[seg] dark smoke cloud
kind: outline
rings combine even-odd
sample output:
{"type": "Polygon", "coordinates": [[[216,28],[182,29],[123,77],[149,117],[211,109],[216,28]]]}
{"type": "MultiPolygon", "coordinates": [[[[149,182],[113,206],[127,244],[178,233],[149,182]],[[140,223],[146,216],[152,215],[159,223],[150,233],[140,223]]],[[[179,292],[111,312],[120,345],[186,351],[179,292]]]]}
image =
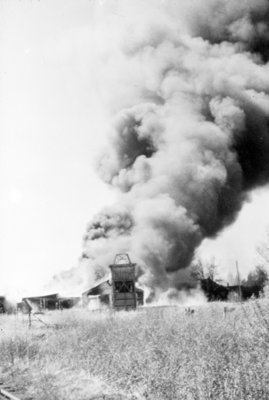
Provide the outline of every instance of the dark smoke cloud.
{"type": "Polygon", "coordinates": [[[140,174],[137,178],[130,176],[130,183],[127,175],[127,171],[131,171],[132,167],[136,162],[136,170],[140,169],[138,163],[142,164],[144,179],[150,178],[150,173],[149,164],[144,160],[151,157],[157,149],[157,135],[161,128],[158,124],[157,116],[155,115],[154,108],[151,104],[145,104],[141,107],[137,107],[122,111],[115,119],[113,135],[111,141],[113,152],[106,153],[100,160],[98,168],[99,173],[106,182],[116,186],[120,186],[123,191],[129,191],[133,185],[134,178],[139,182],[142,178],[140,174]],[[148,165],[148,171],[145,170],[148,165]]]}
{"type": "Polygon", "coordinates": [[[91,241],[96,240],[102,238],[117,237],[121,235],[129,235],[133,225],[133,221],[131,215],[127,211],[121,210],[117,212],[113,209],[107,209],[102,212],[94,217],[92,221],[89,225],[87,229],[87,233],[84,238],[85,241],[91,241]]]}
{"type": "Polygon", "coordinates": [[[105,83],[109,92],[113,91],[111,102],[112,113],[116,113],[108,138],[109,144],[99,160],[97,168],[102,179],[120,192],[117,206],[96,216],[88,227],[84,242],[84,254],[90,258],[89,268],[94,268],[94,263],[110,263],[114,253],[127,250],[140,265],[140,280],[150,286],[164,290],[171,288],[191,287],[193,283],[186,269],[190,264],[196,249],[204,238],[215,236],[222,229],[233,222],[251,190],[269,181],[269,78],[268,51],[269,33],[268,29],[269,3],[264,0],[245,0],[239,3],[233,0],[181,1],[169,1],[130,2],[117,2],[117,12],[125,18],[115,21],[115,51],[108,57],[108,66],[104,68],[105,83]],[[113,82],[118,75],[118,86],[116,91],[113,82]]]}
{"type": "Polygon", "coordinates": [[[227,0],[223,2],[217,1],[211,1],[201,7],[198,13],[194,14],[193,19],[192,30],[195,35],[199,36],[213,44],[219,44],[225,41],[231,42],[237,46],[240,51],[250,51],[254,53],[258,53],[263,61],[267,61],[269,54],[268,46],[269,44],[269,21],[268,0],[247,1],[243,1],[238,4],[231,0],[227,0]]]}

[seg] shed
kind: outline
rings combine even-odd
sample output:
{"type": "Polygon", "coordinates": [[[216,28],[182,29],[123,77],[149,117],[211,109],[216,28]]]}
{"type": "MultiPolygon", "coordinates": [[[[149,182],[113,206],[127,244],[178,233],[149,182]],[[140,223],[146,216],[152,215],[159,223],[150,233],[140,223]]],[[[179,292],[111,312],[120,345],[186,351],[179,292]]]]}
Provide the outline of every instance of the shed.
{"type": "Polygon", "coordinates": [[[80,301],[80,297],[62,297],[55,293],[53,294],[36,296],[32,297],[27,297],[23,298],[21,302],[17,304],[17,308],[19,311],[28,312],[31,306],[33,311],[53,310],[60,309],[71,308],[76,305],[80,301]]]}
{"type": "Polygon", "coordinates": [[[107,276],[106,278],[105,278],[96,283],[96,285],[90,288],[84,292],[82,294],[82,299],[83,305],[88,307],[88,308],[93,310],[102,308],[102,306],[109,306],[113,305],[111,303],[112,299],[111,296],[112,294],[111,283],[107,276]]]}
{"type": "Polygon", "coordinates": [[[23,302],[31,306],[34,311],[49,310],[54,310],[58,308],[58,294],[56,293],[57,294],[53,294],[45,295],[28,297],[22,298],[22,302],[23,302]]]}

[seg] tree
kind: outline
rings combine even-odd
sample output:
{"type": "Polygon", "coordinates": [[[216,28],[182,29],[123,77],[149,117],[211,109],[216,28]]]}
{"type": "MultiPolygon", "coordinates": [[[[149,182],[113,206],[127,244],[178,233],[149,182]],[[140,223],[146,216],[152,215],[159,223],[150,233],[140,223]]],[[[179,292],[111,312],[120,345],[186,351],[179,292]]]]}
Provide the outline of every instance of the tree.
{"type": "Polygon", "coordinates": [[[197,259],[197,260],[193,262],[190,268],[191,268],[191,277],[197,280],[205,279],[205,274],[204,267],[201,260],[199,259],[197,259]]]}
{"type": "Polygon", "coordinates": [[[266,230],[266,233],[264,241],[261,242],[256,248],[257,252],[264,263],[269,266],[269,225],[266,230]]]}
{"type": "Polygon", "coordinates": [[[207,277],[213,280],[217,280],[218,272],[217,270],[218,268],[217,264],[215,263],[215,259],[213,258],[212,257],[211,261],[206,263],[206,273],[207,277]]]}
{"type": "Polygon", "coordinates": [[[242,283],[243,286],[257,286],[264,287],[265,285],[268,281],[269,276],[267,271],[264,266],[260,265],[257,265],[259,266],[256,266],[254,271],[252,271],[248,274],[247,279],[243,280],[242,283]]]}
{"type": "Polygon", "coordinates": [[[217,281],[218,273],[218,267],[213,257],[210,261],[206,262],[202,262],[201,259],[198,259],[193,262],[191,266],[191,275],[194,279],[199,280],[209,278],[213,280],[217,281]]]}

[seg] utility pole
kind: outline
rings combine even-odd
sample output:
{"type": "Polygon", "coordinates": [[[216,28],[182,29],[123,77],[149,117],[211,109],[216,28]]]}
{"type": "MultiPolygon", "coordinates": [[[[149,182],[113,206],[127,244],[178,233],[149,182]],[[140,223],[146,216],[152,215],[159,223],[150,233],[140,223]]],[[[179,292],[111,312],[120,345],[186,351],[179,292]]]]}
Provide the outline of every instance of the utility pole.
{"type": "Polygon", "coordinates": [[[239,272],[238,266],[238,262],[236,259],[236,268],[237,274],[238,288],[238,292],[240,301],[242,301],[242,295],[241,284],[239,272]]]}

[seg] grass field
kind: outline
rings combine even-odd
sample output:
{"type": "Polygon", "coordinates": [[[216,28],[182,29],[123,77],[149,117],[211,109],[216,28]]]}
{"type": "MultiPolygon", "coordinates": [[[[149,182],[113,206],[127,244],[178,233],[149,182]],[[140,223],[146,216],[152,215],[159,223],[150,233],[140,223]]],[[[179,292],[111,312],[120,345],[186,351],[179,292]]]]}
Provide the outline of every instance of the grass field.
{"type": "Polygon", "coordinates": [[[193,316],[187,317],[182,307],[150,308],[128,313],[96,313],[83,310],[56,311],[45,315],[39,315],[35,317],[30,330],[27,325],[27,316],[0,316],[0,365],[1,381],[22,391],[29,397],[40,400],[99,400],[140,399],[169,400],[173,399],[254,400],[269,399],[269,300],[258,300],[238,305],[235,311],[223,318],[223,303],[212,303],[197,308],[193,316]]]}

